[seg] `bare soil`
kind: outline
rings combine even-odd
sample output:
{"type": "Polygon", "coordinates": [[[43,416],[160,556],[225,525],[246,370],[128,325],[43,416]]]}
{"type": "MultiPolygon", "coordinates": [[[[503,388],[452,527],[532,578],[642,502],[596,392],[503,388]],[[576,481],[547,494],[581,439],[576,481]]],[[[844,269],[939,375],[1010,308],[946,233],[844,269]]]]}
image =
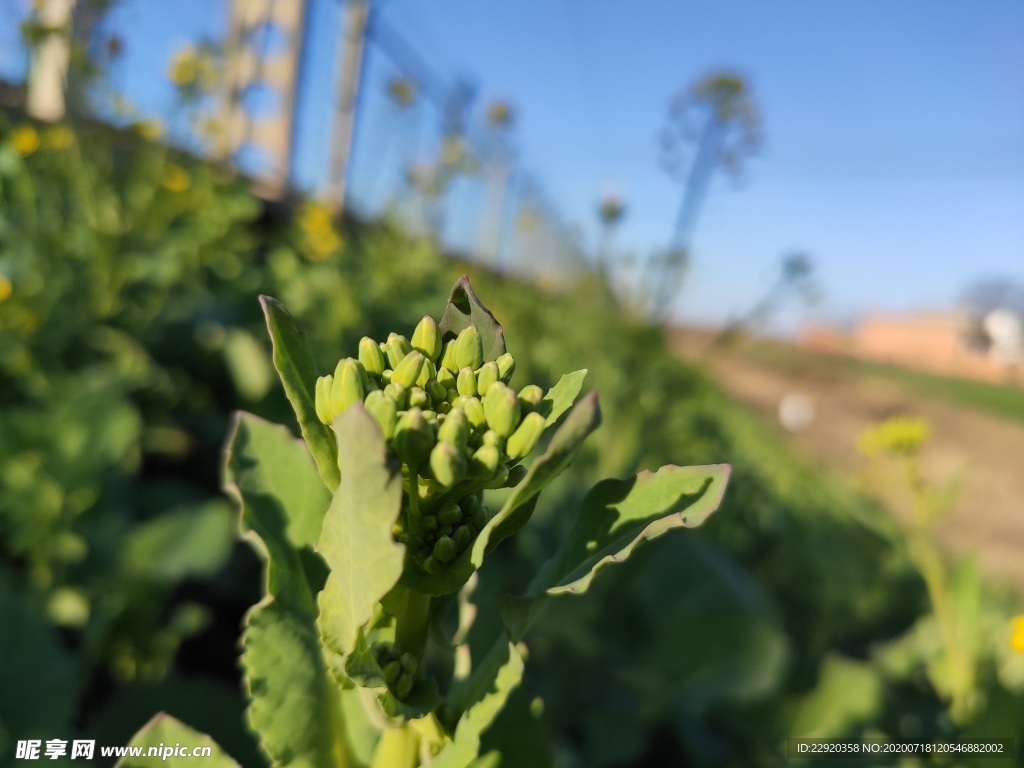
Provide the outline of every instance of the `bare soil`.
{"type": "MultiPolygon", "coordinates": [[[[708,367],[722,388],[784,434],[797,454],[812,462],[821,462],[854,479],[862,479],[868,461],[856,451],[856,440],[866,427],[894,414],[925,417],[932,425],[932,435],[922,455],[923,473],[935,483],[957,482],[955,501],[938,526],[938,539],[951,554],[974,556],[983,573],[991,579],[1024,591],[1024,423],[1012,421],[942,400],[926,398],[880,379],[784,373],[748,362],[736,355],[711,350],[703,334],[684,334],[676,338],[678,351],[708,367]],[[779,425],[778,410],[781,399],[793,391],[806,395],[815,406],[813,423],[800,433],[789,434],[779,425]]],[[[883,499],[899,518],[909,514],[903,501],[891,493],[883,499]]]]}

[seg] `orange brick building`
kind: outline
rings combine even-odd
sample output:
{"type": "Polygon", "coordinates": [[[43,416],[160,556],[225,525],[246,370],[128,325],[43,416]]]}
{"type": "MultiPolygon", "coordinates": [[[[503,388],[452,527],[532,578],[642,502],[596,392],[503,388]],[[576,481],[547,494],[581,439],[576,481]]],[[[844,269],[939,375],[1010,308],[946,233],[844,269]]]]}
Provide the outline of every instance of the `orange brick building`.
{"type": "Polygon", "coordinates": [[[811,326],[803,330],[798,338],[801,346],[835,354],[849,354],[865,360],[891,363],[944,375],[994,382],[1024,382],[1020,366],[1007,365],[994,359],[983,346],[974,344],[976,324],[967,313],[948,311],[918,311],[904,314],[876,312],[866,314],[860,318],[852,334],[824,326],[811,326]]]}

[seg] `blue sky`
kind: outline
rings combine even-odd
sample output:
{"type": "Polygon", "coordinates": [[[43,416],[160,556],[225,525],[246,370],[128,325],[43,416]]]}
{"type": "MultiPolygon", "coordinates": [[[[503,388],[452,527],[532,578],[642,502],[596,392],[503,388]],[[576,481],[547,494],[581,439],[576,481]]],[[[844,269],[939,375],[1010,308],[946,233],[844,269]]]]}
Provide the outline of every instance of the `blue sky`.
{"type": "MultiPolygon", "coordinates": [[[[825,299],[815,313],[845,318],[868,306],[903,307],[950,304],[970,280],[1000,274],[1024,281],[1024,4],[1016,0],[801,0],[686,2],[662,0],[525,0],[481,3],[477,0],[388,0],[381,13],[445,76],[470,75],[480,87],[480,103],[503,97],[517,106],[516,144],[569,220],[579,223],[593,240],[594,208],[604,188],[618,189],[630,208],[618,236],[619,246],[643,254],[667,242],[680,191],[657,167],[655,142],[671,96],[709,68],[725,66],[747,74],[764,113],[766,144],[741,184],[716,183],[706,203],[695,236],[692,270],[675,309],[686,318],[713,323],[752,303],[769,282],[780,253],[797,247],[815,255],[825,299]]],[[[222,34],[224,6],[199,0],[128,0],[115,21],[130,43],[121,87],[145,111],[165,110],[169,92],[160,79],[171,51],[192,38],[222,34]]],[[[323,164],[336,59],[337,0],[312,0],[311,32],[299,125],[298,178],[314,185],[323,164]]],[[[380,145],[381,138],[365,130],[356,137],[363,148],[380,145]]],[[[8,33],[0,29],[0,52],[7,48],[8,33]]]]}

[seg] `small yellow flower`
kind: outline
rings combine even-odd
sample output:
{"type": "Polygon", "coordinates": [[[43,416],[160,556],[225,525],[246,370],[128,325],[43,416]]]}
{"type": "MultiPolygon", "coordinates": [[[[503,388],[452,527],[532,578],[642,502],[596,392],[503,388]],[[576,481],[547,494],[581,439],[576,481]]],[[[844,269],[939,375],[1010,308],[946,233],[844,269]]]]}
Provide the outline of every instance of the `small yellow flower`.
{"type": "Polygon", "coordinates": [[[38,149],[39,145],[39,136],[35,128],[30,125],[22,125],[11,131],[11,140],[16,151],[23,157],[30,155],[38,149]]]}
{"type": "Polygon", "coordinates": [[[1009,644],[1011,649],[1019,653],[1024,653],[1024,613],[1011,619],[1011,634],[1009,644]]]}
{"type": "Polygon", "coordinates": [[[303,208],[299,216],[298,224],[303,233],[306,246],[304,253],[310,261],[321,261],[342,246],[342,239],[334,227],[329,210],[325,205],[318,203],[307,203],[303,208]]]}
{"type": "Polygon", "coordinates": [[[154,141],[160,138],[163,133],[163,124],[158,120],[150,120],[137,123],[135,127],[140,136],[147,140],[154,141]]]}
{"type": "Polygon", "coordinates": [[[75,140],[75,136],[72,130],[67,125],[55,125],[43,132],[42,143],[47,150],[56,151],[62,150],[72,146],[75,140]]]}
{"type": "Polygon", "coordinates": [[[858,439],[857,444],[858,450],[865,455],[871,457],[886,453],[908,456],[915,454],[930,435],[930,426],[925,419],[905,416],[896,416],[867,428],[858,439]]]}
{"type": "Polygon", "coordinates": [[[197,55],[195,49],[190,46],[186,46],[177,52],[172,58],[168,72],[168,78],[178,86],[187,86],[195,82],[197,75],[197,55]]]}
{"type": "Polygon", "coordinates": [[[174,164],[170,164],[166,167],[162,182],[163,187],[173,192],[182,192],[188,189],[191,183],[191,177],[186,170],[179,166],[174,164]]]}
{"type": "Polygon", "coordinates": [[[13,289],[13,285],[10,279],[6,276],[0,275],[0,303],[7,300],[12,295],[13,289]]]}

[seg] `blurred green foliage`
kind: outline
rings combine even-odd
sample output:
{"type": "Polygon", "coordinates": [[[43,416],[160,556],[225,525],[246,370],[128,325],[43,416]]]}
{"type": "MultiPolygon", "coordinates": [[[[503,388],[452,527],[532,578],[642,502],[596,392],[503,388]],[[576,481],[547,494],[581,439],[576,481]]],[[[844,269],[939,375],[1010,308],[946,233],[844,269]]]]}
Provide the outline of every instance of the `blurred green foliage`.
{"type": "MultiPolygon", "coordinates": [[[[9,758],[15,739],[90,737],[125,740],[159,708],[208,733],[245,766],[261,763],[241,725],[235,650],[240,615],[258,597],[259,569],[249,552],[232,544],[237,524],[218,492],[219,453],[231,411],[239,407],[290,425],[294,418],[272,374],[257,294],[273,294],[292,310],[322,370],[355,351],[359,337],[411,332],[419,318],[443,305],[455,276],[466,270],[502,324],[518,365],[515,380],[550,386],[565,372],[587,366],[607,423],[554,488],[528,528],[493,554],[499,566],[480,571],[479,596],[522,589],[569,525],[563,511],[585,490],[584,476],[621,475],[659,465],[731,462],[734,470],[724,505],[702,529],[642,546],[614,580],[596,580],[590,602],[560,597],[526,638],[532,672],[484,741],[503,750],[502,766],[780,765],[786,736],[867,734],[920,738],[955,732],[944,702],[929,681],[928,601],[896,528],[881,510],[823,474],[794,462],[774,436],[723,396],[699,371],[669,355],[659,330],[628,314],[597,275],[580,275],[572,285],[541,288],[448,259],[391,223],[332,222],[315,203],[263,205],[226,169],[179,155],[132,128],[11,125],[0,118],[0,762],[9,758]]],[[[986,597],[990,651],[979,665],[979,723],[1007,723],[1001,737],[1022,737],[1021,665],[999,633],[1004,598],[986,597]]],[[[480,616],[473,633],[498,633],[498,616],[480,616]]]]}

